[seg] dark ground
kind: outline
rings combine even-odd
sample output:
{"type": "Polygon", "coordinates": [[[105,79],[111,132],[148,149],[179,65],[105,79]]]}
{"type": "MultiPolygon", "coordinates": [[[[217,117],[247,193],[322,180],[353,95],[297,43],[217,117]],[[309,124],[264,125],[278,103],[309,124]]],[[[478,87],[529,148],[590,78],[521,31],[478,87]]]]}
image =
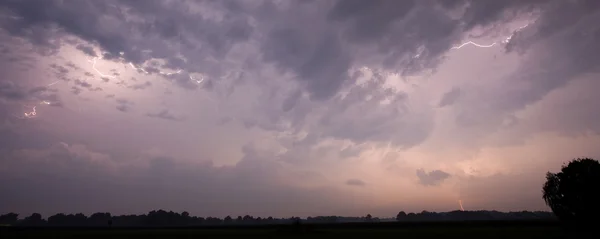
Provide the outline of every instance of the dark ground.
{"type": "Polygon", "coordinates": [[[358,223],[309,225],[311,224],[293,225],[251,226],[225,227],[198,227],[176,228],[29,228],[5,227],[0,229],[0,238],[4,239],[21,238],[150,238],[220,238],[224,236],[258,236],[264,238],[337,238],[345,237],[360,238],[457,238],[465,239],[472,238],[509,238],[513,239],[526,238],[565,238],[566,233],[557,222],[434,222],[412,223],[397,223],[358,223]]]}

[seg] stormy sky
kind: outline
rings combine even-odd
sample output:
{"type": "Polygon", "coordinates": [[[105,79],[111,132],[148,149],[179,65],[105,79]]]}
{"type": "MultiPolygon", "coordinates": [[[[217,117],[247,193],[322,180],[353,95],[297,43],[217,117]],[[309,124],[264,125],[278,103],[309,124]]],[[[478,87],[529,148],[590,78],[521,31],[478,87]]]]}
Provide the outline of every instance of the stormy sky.
{"type": "Polygon", "coordinates": [[[262,216],[366,215],[393,216],[399,211],[446,211],[459,209],[459,199],[467,210],[548,210],[540,195],[546,171],[557,171],[564,162],[576,157],[600,157],[600,93],[600,24],[600,0],[336,0],[224,0],[220,1],[150,0],[5,0],[0,4],[0,213],[89,213],[137,214],[156,209],[186,211],[199,216],[255,215],[262,216]]]}

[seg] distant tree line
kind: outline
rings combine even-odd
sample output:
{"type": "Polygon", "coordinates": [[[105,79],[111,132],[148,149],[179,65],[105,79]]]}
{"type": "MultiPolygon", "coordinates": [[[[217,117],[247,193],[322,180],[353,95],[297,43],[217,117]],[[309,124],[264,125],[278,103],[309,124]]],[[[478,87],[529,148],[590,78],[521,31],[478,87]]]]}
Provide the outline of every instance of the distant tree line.
{"type": "MultiPolygon", "coordinates": [[[[526,211],[518,212],[476,211],[455,211],[439,213],[424,211],[417,213],[407,213],[402,211],[397,214],[395,221],[444,221],[503,220],[553,220],[558,219],[572,225],[593,225],[592,229],[597,226],[597,215],[600,215],[600,172],[600,163],[596,160],[589,158],[577,158],[562,166],[561,171],[557,173],[548,172],[542,189],[544,201],[554,212],[530,212],[526,211]]],[[[367,215],[363,217],[320,216],[303,219],[296,217],[284,218],[241,216],[234,218],[228,216],[222,219],[214,217],[202,217],[190,216],[188,212],[178,213],[170,211],[159,210],[140,215],[126,215],[114,216],[109,213],[95,213],[88,217],[83,214],[57,214],[44,219],[41,214],[35,213],[22,219],[15,213],[0,215],[0,226],[87,226],[91,227],[100,226],[132,227],[197,226],[284,224],[305,222],[309,223],[377,222],[386,220],[367,215]]]]}
{"type": "Polygon", "coordinates": [[[473,221],[484,220],[488,221],[499,220],[555,220],[556,218],[551,212],[535,211],[506,212],[490,211],[481,210],[483,211],[455,211],[438,213],[434,212],[423,211],[420,213],[406,213],[402,211],[397,214],[396,219],[398,221],[473,221]]]}
{"type": "MultiPolygon", "coordinates": [[[[377,218],[369,215],[362,217],[320,216],[301,219],[299,217],[283,218],[243,216],[234,217],[228,216],[224,218],[191,216],[188,212],[179,213],[170,211],[159,210],[140,215],[123,215],[115,216],[108,213],[95,213],[89,216],[80,213],[76,214],[57,214],[44,219],[41,214],[35,213],[20,220],[17,213],[9,213],[0,216],[0,225],[11,226],[52,226],[109,227],[158,227],[181,226],[258,225],[289,224],[302,222],[311,224],[326,223],[365,222],[377,222],[390,220],[377,218]]],[[[510,212],[506,213],[493,211],[456,211],[440,213],[424,211],[420,213],[411,213],[399,212],[396,218],[397,221],[424,221],[467,220],[554,220],[554,215],[549,212],[510,212]]]]}

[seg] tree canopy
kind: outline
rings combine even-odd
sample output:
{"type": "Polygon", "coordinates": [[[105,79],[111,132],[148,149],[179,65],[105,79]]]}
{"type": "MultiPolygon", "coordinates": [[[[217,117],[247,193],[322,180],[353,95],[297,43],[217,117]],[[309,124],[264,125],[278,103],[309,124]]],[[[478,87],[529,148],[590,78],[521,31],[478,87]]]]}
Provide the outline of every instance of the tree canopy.
{"type": "Polygon", "coordinates": [[[589,158],[578,158],[571,161],[566,165],[563,165],[561,171],[557,173],[548,172],[546,176],[546,181],[543,187],[543,198],[546,203],[560,220],[579,222],[590,221],[600,213],[600,195],[597,191],[600,187],[600,163],[596,160],[589,158]]]}

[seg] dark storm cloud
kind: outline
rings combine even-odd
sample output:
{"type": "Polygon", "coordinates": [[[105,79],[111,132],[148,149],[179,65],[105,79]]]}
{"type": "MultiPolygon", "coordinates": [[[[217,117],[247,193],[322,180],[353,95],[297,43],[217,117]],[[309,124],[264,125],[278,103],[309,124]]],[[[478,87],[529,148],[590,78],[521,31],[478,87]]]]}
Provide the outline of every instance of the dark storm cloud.
{"type": "Polygon", "coordinates": [[[286,112],[290,110],[294,107],[296,103],[302,95],[302,91],[297,90],[297,91],[292,94],[285,100],[283,102],[281,108],[282,106],[282,111],[286,112]]]}
{"type": "Polygon", "coordinates": [[[128,100],[123,98],[118,98],[120,99],[116,99],[115,101],[120,104],[132,104],[132,102],[128,100]]]}
{"type": "Polygon", "coordinates": [[[460,88],[453,88],[453,89],[445,93],[440,100],[439,104],[438,102],[438,107],[443,107],[452,105],[460,96],[461,95],[461,91],[460,88]]]}
{"type": "Polygon", "coordinates": [[[69,73],[69,70],[63,66],[55,64],[56,63],[53,63],[49,66],[53,69],[55,69],[57,74],[65,75],[69,73]]]}
{"type": "Polygon", "coordinates": [[[146,115],[149,117],[158,118],[166,120],[177,121],[182,121],[184,118],[180,116],[178,116],[166,109],[165,109],[155,113],[147,113],[146,115]]]}
{"type": "Polygon", "coordinates": [[[82,91],[82,89],[76,86],[72,86],[71,88],[71,92],[76,95],[79,95],[82,91]]]}
{"type": "MultiPolygon", "coordinates": [[[[348,86],[344,89],[346,94],[333,97],[327,100],[316,102],[301,94],[295,89],[283,92],[277,89],[263,96],[261,107],[268,107],[263,114],[257,114],[241,120],[247,128],[257,127],[269,131],[308,132],[310,137],[302,138],[289,147],[295,147],[299,144],[315,144],[324,139],[349,140],[356,144],[360,144],[368,142],[389,143],[394,147],[409,148],[422,143],[430,134],[433,124],[432,112],[429,108],[415,107],[410,107],[407,95],[403,92],[384,86],[385,78],[384,74],[374,73],[364,84],[348,86]],[[268,102],[282,102],[282,105],[275,106],[268,102]],[[382,104],[383,100],[388,103],[382,104]]],[[[362,148],[341,153],[358,154],[362,148]]]]}
{"type": "Polygon", "coordinates": [[[117,104],[116,109],[122,112],[128,112],[132,111],[133,102],[130,101],[126,99],[120,98],[121,99],[116,99],[117,104]]]}
{"type": "MultiPolygon", "coordinates": [[[[443,59],[446,51],[464,37],[464,33],[476,27],[494,28],[496,23],[512,20],[518,14],[539,10],[542,14],[538,22],[516,34],[507,46],[508,50],[526,51],[538,42],[543,42],[552,50],[532,51],[549,55],[532,58],[531,62],[538,67],[525,66],[511,78],[539,85],[528,90],[516,87],[508,91],[509,97],[494,95],[494,110],[512,110],[537,100],[550,90],[565,84],[565,78],[576,73],[593,69],[596,60],[595,32],[584,24],[593,22],[597,8],[594,1],[572,1],[568,2],[545,0],[519,1],[515,0],[505,1],[326,1],[273,3],[269,1],[250,3],[197,2],[197,9],[208,10],[227,17],[220,21],[188,11],[189,6],[177,1],[52,1],[28,0],[24,1],[4,1],[0,6],[21,19],[4,22],[3,27],[13,34],[30,38],[35,43],[37,37],[68,33],[73,34],[90,43],[76,44],[81,50],[89,50],[86,46],[95,45],[115,58],[123,51],[125,60],[138,64],[154,58],[166,60],[162,67],[183,68],[187,73],[167,77],[177,85],[189,89],[196,89],[213,83],[229,65],[223,61],[232,48],[242,43],[251,48],[251,43],[258,42],[259,59],[275,66],[282,72],[293,73],[303,89],[307,89],[311,99],[334,99],[339,90],[355,80],[347,75],[350,68],[365,65],[397,71],[405,75],[435,68],[443,59]],[[25,34],[27,30],[51,23],[59,27],[62,31],[49,31],[36,37],[25,34]],[[197,72],[209,74],[201,86],[190,79],[190,74],[197,72]],[[536,64],[537,59],[554,59],[553,54],[566,55],[558,60],[545,60],[536,64]],[[581,41],[574,47],[565,47],[570,40],[581,41]],[[461,14],[448,12],[462,7],[466,10],[461,14]],[[525,69],[548,69],[531,73],[525,69]],[[550,36],[560,36],[552,40],[543,40],[550,36]],[[569,25],[554,19],[564,19],[569,25]],[[571,30],[573,23],[579,30],[571,30]]],[[[374,132],[353,132],[353,126],[330,130],[328,134],[336,137],[356,139],[363,137],[373,139],[374,132]]],[[[490,114],[480,114],[477,106],[460,114],[466,125],[492,120],[480,118],[490,114]]],[[[302,92],[297,92],[284,100],[280,110],[286,113],[299,115],[304,109],[293,111],[302,92]]],[[[439,102],[440,106],[449,104],[455,91],[439,102]]],[[[161,65],[149,60],[151,72],[156,72],[161,65]]],[[[326,127],[332,116],[327,116],[322,121],[326,127]]],[[[302,124],[304,120],[292,119],[296,124],[302,124]]],[[[428,132],[418,127],[421,136],[428,132]]],[[[411,143],[397,142],[399,146],[411,143]]],[[[374,119],[369,124],[379,122],[374,119]]]]}
{"type": "MultiPolygon", "coordinates": [[[[70,33],[98,46],[115,60],[123,52],[124,60],[139,64],[153,58],[166,60],[164,67],[182,68],[190,72],[201,72],[217,78],[229,67],[222,62],[215,64],[214,60],[223,60],[233,47],[251,40],[260,42],[261,59],[276,66],[283,72],[290,72],[296,75],[299,82],[309,92],[312,99],[327,99],[335,95],[342,86],[351,82],[348,71],[351,67],[369,66],[386,68],[407,75],[434,68],[443,60],[444,53],[461,39],[464,32],[480,25],[484,26],[513,17],[516,13],[530,11],[545,1],[459,1],[445,2],[404,0],[396,1],[296,1],[281,3],[265,2],[198,2],[194,7],[225,16],[222,20],[215,20],[187,10],[191,7],[182,1],[74,1],[8,0],[0,5],[21,19],[5,22],[4,27],[13,34],[28,37],[35,43],[43,37],[54,37],[58,34],[70,33]],[[27,35],[28,29],[40,28],[51,24],[58,26],[63,31],[44,31],[34,36],[27,35]],[[451,17],[447,9],[468,5],[463,16],[451,17]],[[180,52],[185,60],[175,56],[175,52],[180,52]]],[[[193,89],[197,86],[184,79],[177,78],[174,82],[183,87],[193,89]]],[[[93,54],[86,45],[78,45],[80,50],[93,54]]]]}
{"type": "Polygon", "coordinates": [[[416,174],[419,180],[419,183],[425,186],[435,186],[440,184],[445,180],[452,176],[451,175],[443,171],[439,170],[435,170],[428,172],[427,172],[423,169],[418,169],[417,171],[416,169],[416,174]]]}
{"type": "MultiPolygon", "coordinates": [[[[191,63],[185,66],[188,71],[195,72],[210,72],[218,67],[215,63],[208,64],[207,58],[222,59],[237,42],[246,41],[252,31],[243,15],[237,16],[232,15],[222,20],[207,18],[200,14],[188,11],[189,7],[186,2],[180,1],[167,2],[162,1],[51,1],[28,0],[24,1],[4,1],[0,4],[0,8],[4,8],[21,18],[4,22],[4,28],[12,34],[29,38],[34,43],[42,41],[42,37],[57,39],[65,33],[73,34],[90,43],[99,46],[104,53],[104,58],[117,60],[121,55],[127,61],[139,64],[153,58],[160,59],[173,59],[174,52],[182,52],[191,63]],[[38,33],[34,36],[28,34],[28,30],[35,28],[38,33]],[[57,26],[60,31],[43,29],[57,26]],[[135,16],[137,20],[125,20],[135,16]],[[185,50],[181,51],[182,46],[185,50]]],[[[88,45],[82,45],[75,42],[78,48],[88,54],[92,54],[88,45]]],[[[196,2],[217,9],[221,4],[217,2],[196,2]]]]}
{"type": "Polygon", "coordinates": [[[265,21],[274,17],[282,20],[268,27],[267,39],[262,46],[263,60],[275,63],[281,70],[294,72],[300,81],[308,90],[314,99],[327,99],[336,94],[340,88],[352,79],[347,75],[350,67],[366,65],[378,67],[401,69],[402,73],[410,74],[436,65],[442,55],[460,36],[455,30],[459,23],[449,19],[445,13],[411,1],[339,1],[332,5],[325,1],[308,4],[294,2],[280,12],[272,12],[273,16],[265,17],[265,21]],[[419,53],[421,58],[413,58],[419,53]]]}
{"type": "Polygon", "coordinates": [[[74,62],[68,61],[69,62],[65,63],[65,65],[73,70],[81,70],[81,68],[73,63],[74,62]]]}
{"type": "Polygon", "coordinates": [[[168,78],[169,80],[173,82],[177,85],[185,89],[192,90],[197,89],[199,86],[199,84],[195,81],[192,80],[188,74],[176,74],[169,77],[168,78]]]}
{"type": "Polygon", "coordinates": [[[129,105],[121,104],[122,105],[118,105],[117,104],[116,109],[122,112],[127,112],[131,111],[131,107],[129,105]]]}
{"type": "Polygon", "coordinates": [[[151,86],[152,86],[151,82],[147,81],[145,83],[135,84],[127,87],[132,89],[135,90],[142,90],[147,88],[151,86]]]}
{"type": "Polygon", "coordinates": [[[361,187],[366,185],[367,184],[363,181],[359,179],[351,179],[347,180],[345,184],[351,186],[357,186],[361,187]]]}
{"type": "Polygon", "coordinates": [[[0,83],[0,98],[11,100],[22,100],[27,98],[28,97],[28,93],[23,89],[16,85],[11,81],[3,81],[1,82],[0,83]]]}
{"type": "Polygon", "coordinates": [[[513,41],[507,46],[509,50],[516,49],[523,51],[529,51],[529,56],[525,63],[512,77],[515,82],[525,81],[532,85],[509,91],[504,101],[498,102],[500,108],[515,108],[538,100],[551,90],[562,87],[576,76],[592,72],[598,72],[597,68],[600,66],[600,47],[597,43],[600,39],[600,30],[596,24],[600,17],[600,2],[596,1],[557,1],[545,10],[539,20],[520,33],[515,35],[513,41]],[[536,42],[543,42],[543,45],[532,45],[536,42]]]}
{"type": "MultiPolygon", "coordinates": [[[[458,0],[454,1],[447,1],[450,3],[447,3],[449,7],[454,7],[458,4],[467,6],[461,20],[465,28],[472,28],[479,25],[485,26],[499,20],[506,22],[511,20],[520,13],[528,13],[538,9],[553,1],[551,0],[515,0],[493,1],[463,0],[458,0]]],[[[439,2],[444,2],[443,0],[439,2]]]]}
{"type": "Polygon", "coordinates": [[[408,110],[406,94],[390,88],[383,88],[384,78],[376,73],[368,82],[362,85],[352,87],[344,97],[336,96],[329,101],[330,108],[320,115],[318,122],[311,131],[323,138],[329,137],[350,140],[358,144],[369,141],[376,142],[391,143],[394,147],[409,148],[422,142],[427,138],[432,128],[432,119],[428,109],[422,109],[425,111],[408,110]],[[385,100],[390,102],[387,104],[380,104],[385,100]]]}
{"type": "Polygon", "coordinates": [[[548,3],[537,5],[541,12],[538,19],[514,35],[506,46],[508,52],[518,51],[524,58],[516,71],[506,77],[501,81],[486,88],[476,90],[482,94],[477,100],[471,100],[459,115],[457,121],[459,125],[468,126],[477,125],[488,130],[494,130],[501,126],[504,118],[508,117],[513,113],[539,101],[552,91],[566,86],[572,81],[589,73],[597,73],[600,66],[600,47],[597,43],[600,39],[600,29],[596,26],[600,18],[600,1],[544,1],[548,3]]]}
{"type": "Polygon", "coordinates": [[[87,88],[91,88],[92,86],[91,84],[84,80],[80,80],[78,79],[74,81],[74,84],[81,87],[87,88]]]}
{"type": "Polygon", "coordinates": [[[2,54],[6,57],[6,61],[21,66],[20,70],[25,71],[29,71],[32,67],[33,69],[37,60],[36,58],[26,53],[17,53],[13,52],[3,51],[2,54]]]}
{"type": "Polygon", "coordinates": [[[97,55],[95,51],[92,46],[80,44],[76,46],[76,50],[77,49],[92,57],[97,57],[97,55]]]}
{"type": "Polygon", "coordinates": [[[63,105],[60,98],[55,91],[43,86],[32,87],[30,88],[20,85],[16,84],[11,81],[4,81],[0,80],[0,100],[3,100],[15,103],[29,103],[32,101],[41,101],[45,100],[51,102],[52,105],[59,106],[63,105]]]}

